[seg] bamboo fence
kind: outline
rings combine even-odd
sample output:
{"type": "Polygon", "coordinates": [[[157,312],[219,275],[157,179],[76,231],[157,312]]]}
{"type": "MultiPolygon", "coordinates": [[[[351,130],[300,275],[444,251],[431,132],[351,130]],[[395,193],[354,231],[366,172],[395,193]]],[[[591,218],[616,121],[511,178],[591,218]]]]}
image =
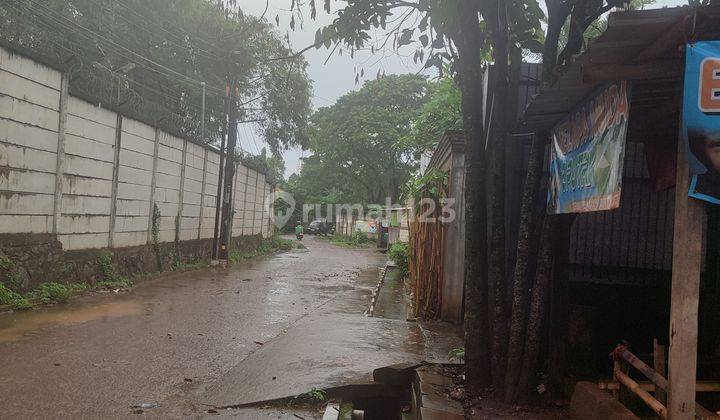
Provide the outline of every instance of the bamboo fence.
{"type": "MultiPolygon", "coordinates": [[[[412,220],[409,225],[410,233],[410,246],[408,258],[408,268],[413,287],[414,316],[423,319],[437,319],[440,315],[442,296],[443,268],[443,225],[438,219],[441,213],[436,210],[433,214],[428,215],[427,220],[412,220]]],[[[428,207],[423,207],[418,214],[424,214],[428,207]]],[[[435,205],[435,209],[441,208],[435,205]]]]}

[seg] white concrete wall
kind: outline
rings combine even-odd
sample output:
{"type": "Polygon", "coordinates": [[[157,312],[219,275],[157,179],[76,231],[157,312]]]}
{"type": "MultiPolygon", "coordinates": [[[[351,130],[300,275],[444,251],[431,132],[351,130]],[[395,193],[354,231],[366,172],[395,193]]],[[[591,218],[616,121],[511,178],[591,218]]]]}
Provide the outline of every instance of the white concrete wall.
{"type": "Polygon", "coordinates": [[[193,143],[188,143],[186,157],[184,189],[182,213],[182,219],[180,229],[180,240],[186,240],[197,239],[199,226],[203,175],[203,169],[205,152],[204,148],[193,143]]]}
{"type": "Polygon", "coordinates": [[[205,180],[203,206],[203,222],[201,232],[201,238],[212,238],[214,233],[214,228],[216,208],[216,202],[218,183],[218,178],[220,157],[218,153],[208,153],[205,180]]]}
{"type": "Polygon", "coordinates": [[[253,224],[257,176],[257,172],[251,170],[248,171],[247,186],[245,197],[245,208],[243,212],[243,235],[253,235],[253,224]]]}
{"type": "MultiPolygon", "coordinates": [[[[174,241],[177,233],[181,240],[212,238],[215,221],[215,205],[220,156],[215,150],[181,139],[150,126],[70,96],[63,95],[63,78],[60,72],[0,48],[0,233],[55,233],[65,249],[76,249],[143,245],[149,241],[153,203],[160,209],[160,241],[174,241]]],[[[235,186],[233,236],[267,233],[268,215],[264,214],[262,204],[270,189],[262,175],[238,164],[235,186]]]]}
{"type": "Polygon", "coordinates": [[[109,228],[111,209],[111,199],[113,179],[114,155],[116,136],[117,114],[92,105],[79,99],[69,97],[65,143],[65,165],[62,197],[61,222],[58,237],[66,249],[92,248],[107,247],[109,243],[109,228]]]}
{"type": "Polygon", "coordinates": [[[255,235],[264,233],[262,228],[265,223],[263,223],[263,207],[265,196],[266,191],[265,186],[265,175],[258,173],[257,176],[256,190],[254,211],[253,226],[253,234],[255,235]]]}
{"type": "Polygon", "coordinates": [[[116,211],[112,244],[115,248],[140,245],[147,243],[147,232],[150,215],[150,208],[151,188],[155,143],[155,128],[131,119],[123,118],[122,123],[117,181],[116,211]]]}
{"type": "Polygon", "coordinates": [[[247,185],[247,178],[249,169],[240,163],[236,169],[236,183],[234,191],[234,207],[233,228],[232,233],[234,237],[240,236],[242,235],[243,227],[245,204],[245,196],[247,185]]]}
{"type": "Polygon", "coordinates": [[[54,202],[55,192],[61,75],[29,60],[0,49],[0,231],[10,233],[29,232],[38,233],[47,232],[53,228],[54,202]]]}

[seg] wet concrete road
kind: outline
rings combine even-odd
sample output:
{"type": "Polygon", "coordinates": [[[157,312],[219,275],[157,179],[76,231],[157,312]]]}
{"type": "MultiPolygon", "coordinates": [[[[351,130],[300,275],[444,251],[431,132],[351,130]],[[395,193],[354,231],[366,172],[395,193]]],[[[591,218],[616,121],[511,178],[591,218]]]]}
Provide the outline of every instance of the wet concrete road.
{"type": "Polygon", "coordinates": [[[385,256],[369,250],[348,250],[306,237],[307,251],[299,250],[236,266],[227,271],[201,270],[143,282],[128,294],[84,297],[73,303],[19,314],[0,314],[0,418],[126,418],[135,415],[132,406],[149,402],[161,406],[143,411],[143,416],[160,417],[204,416],[209,404],[227,405],[286,396],[328,385],[364,381],[376,366],[424,358],[423,337],[417,324],[362,316],[376,282],[376,268],[384,263],[385,256]]]}

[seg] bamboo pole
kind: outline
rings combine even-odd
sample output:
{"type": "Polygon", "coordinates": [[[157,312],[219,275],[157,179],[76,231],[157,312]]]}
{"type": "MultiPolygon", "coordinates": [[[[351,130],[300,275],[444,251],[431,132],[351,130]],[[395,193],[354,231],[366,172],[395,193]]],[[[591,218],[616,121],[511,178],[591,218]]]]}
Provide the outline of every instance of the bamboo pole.
{"type": "Polygon", "coordinates": [[[662,418],[667,418],[667,414],[666,407],[650,395],[647,391],[643,390],[641,386],[620,370],[615,370],[614,374],[618,381],[627,387],[632,392],[645,402],[648,406],[662,418]]]}
{"type": "MultiPolygon", "coordinates": [[[[720,382],[716,381],[697,381],[696,386],[696,391],[701,393],[720,392],[720,382]]],[[[620,383],[613,380],[600,380],[598,383],[598,388],[602,390],[613,391],[617,391],[620,387],[620,383]]],[[[659,389],[659,387],[650,381],[638,381],[638,383],[642,389],[652,393],[659,389]]]]}
{"type": "MultiPolygon", "coordinates": [[[[619,345],[611,354],[613,357],[622,359],[637,369],[662,390],[667,391],[668,389],[668,380],[646,364],[629,351],[625,346],[619,345]]],[[[714,419],[718,417],[706,409],[696,402],[695,403],[695,416],[696,416],[702,419],[714,419]]]]}

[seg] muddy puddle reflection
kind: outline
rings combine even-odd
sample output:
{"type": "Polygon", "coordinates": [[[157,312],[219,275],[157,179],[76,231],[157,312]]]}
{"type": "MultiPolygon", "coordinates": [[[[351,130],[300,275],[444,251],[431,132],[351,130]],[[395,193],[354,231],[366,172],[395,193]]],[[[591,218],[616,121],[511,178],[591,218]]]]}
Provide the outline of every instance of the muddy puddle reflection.
{"type": "Polygon", "coordinates": [[[49,307],[23,312],[0,314],[0,343],[17,341],[29,336],[42,329],[54,326],[63,326],[84,323],[101,319],[143,314],[145,311],[141,302],[134,300],[85,303],[75,303],[68,305],[49,307]]]}

